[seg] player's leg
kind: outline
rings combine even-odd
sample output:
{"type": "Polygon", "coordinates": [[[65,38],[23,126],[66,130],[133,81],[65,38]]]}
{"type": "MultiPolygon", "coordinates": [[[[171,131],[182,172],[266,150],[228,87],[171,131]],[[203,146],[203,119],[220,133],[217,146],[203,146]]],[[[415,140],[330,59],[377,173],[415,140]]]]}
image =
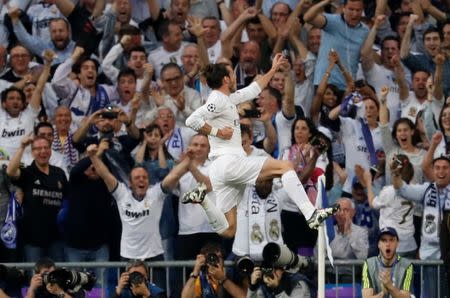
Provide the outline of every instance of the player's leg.
{"type": "Polygon", "coordinates": [[[191,191],[185,194],[182,199],[182,203],[197,203],[201,205],[205,212],[213,231],[226,238],[230,238],[234,237],[236,230],[236,205],[233,199],[226,199],[229,198],[236,198],[240,196],[240,193],[238,189],[229,186],[221,187],[216,187],[214,194],[216,197],[216,204],[206,195],[207,191],[206,185],[201,183],[191,191]]]}
{"type": "Polygon", "coordinates": [[[340,205],[334,205],[329,208],[317,209],[313,206],[308,197],[301,182],[293,168],[293,165],[288,161],[276,160],[272,158],[268,158],[265,162],[258,176],[258,180],[263,180],[272,179],[276,177],[281,177],[282,184],[288,195],[308,220],[308,225],[312,228],[318,228],[321,222],[338,211],[340,205]]]}

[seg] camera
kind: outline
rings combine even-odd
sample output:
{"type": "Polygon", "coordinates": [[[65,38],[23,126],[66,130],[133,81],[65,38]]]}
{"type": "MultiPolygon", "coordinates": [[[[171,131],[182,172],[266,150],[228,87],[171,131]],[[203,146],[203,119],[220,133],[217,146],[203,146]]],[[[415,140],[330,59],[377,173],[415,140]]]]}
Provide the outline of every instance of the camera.
{"type": "Polygon", "coordinates": [[[270,266],[263,265],[262,267],[261,265],[261,271],[263,276],[267,276],[273,279],[274,277],[274,273],[273,275],[274,268],[270,266]]]}
{"type": "Polygon", "coordinates": [[[26,282],[25,277],[21,271],[14,267],[9,268],[2,264],[0,264],[0,285],[8,285],[8,287],[16,289],[20,289],[26,285],[26,282]]]}
{"type": "Polygon", "coordinates": [[[271,267],[281,267],[287,270],[293,271],[297,271],[301,269],[307,268],[310,263],[310,259],[296,254],[291,251],[286,245],[280,245],[274,242],[270,242],[264,247],[263,251],[263,255],[264,263],[271,267]]]}
{"type": "Polygon", "coordinates": [[[216,254],[212,253],[208,253],[206,256],[206,264],[212,266],[217,267],[219,263],[219,258],[216,254]]]}
{"type": "Polygon", "coordinates": [[[89,291],[94,287],[96,280],[95,276],[87,272],[79,272],[72,270],[68,270],[64,268],[60,268],[48,273],[42,274],[42,279],[44,284],[52,283],[56,284],[60,287],[65,291],[72,293],[79,291],[81,289],[89,291]]]}
{"type": "Polygon", "coordinates": [[[255,266],[255,262],[248,256],[243,256],[236,261],[236,265],[240,272],[248,274],[250,274],[252,273],[255,266]]]}
{"type": "Polygon", "coordinates": [[[129,273],[129,277],[128,284],[130,288],[133,285],[138,285],[144,282],[145,282],[145,278],[143,274],[137,271],[136,271],[129,273]]]}
{"type": "Polygon", "coordinates": [[[118,113],[113,111],[106,111],[101,113],[101,117],[104,119],[116,119],[118,115],[118,113]]]}
{"type": "Polygon", "coordinates": [[[328,149],[328,144],[322,139],[318,136],[314,136],[310,142],[310,144],[318,150],[320,154],[321,154],[325,153],[328,149]]]}
{"type": "Polygon", "coordinates": [[[244,116],[242,117],[247,118],[260,118],[261,116],[261,112],[257,109],[244,109],[244,116]]]}

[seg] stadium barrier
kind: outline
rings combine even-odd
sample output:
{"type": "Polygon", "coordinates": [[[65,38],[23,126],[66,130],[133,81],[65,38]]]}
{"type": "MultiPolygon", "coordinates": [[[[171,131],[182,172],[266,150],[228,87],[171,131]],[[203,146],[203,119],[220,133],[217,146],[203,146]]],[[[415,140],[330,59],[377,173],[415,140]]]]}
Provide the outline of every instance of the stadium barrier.
{"type": "MultiPolygon", "coordinates": [[[[340,298],[361,297],[361,287],[358,281],[361,277],[355,273],[362,268],[363,260],[334,260],[335,275],[335,283],[328,282],[326,286],[325,297],[338,297],[340,298]],[[352,274],[352,283],[338,283],[340,276],[338,271],[344,267],[351,268],[352,274]]],[[[125,267],[127,262],[65,262],[63,263],[56,263],[57,267],[64,267],[70,269],[85,269],[89,270],[102,269],[109,269],[109,273],[114,272],[113,274],[118,278],[125,267]]],[[[170,294],[171,278],[171,269],[177,268],[181,268],[183,285],[186,281],[186,277],[193,267],[196,261],[160,261],[156,262],[148,262],[150,270],[150,275],[152,276],[153,267],[162,267],[166,269],[166,287],[168,294],[170,294]]],[[[419,297],[424,297],[422,292],[424,281],[424,267],[432,267],[436,269],[439,277],[443,268],[444,262],[441,260],[413,260],[416,274],[420,276],[420,286],[421,292],[419,297]]],[[[107,295],[101,290],[112,286],[107,284],[110,279],[104,277],[103,285],[87,295],[87,297],[94,298],[101,297],[107,295]]],[[[3,263],[9,267],[14,267],[26,270],[32,270],[34,267],[34,263],[3,263]]],[[[441,285],[441,278],[437,278],[435,282],[438,292],[438,297],[441,297],[440,293],[441,285]]],[[[234,261],[225,261],[225,266],[228,267],[234,266],[234,261]]],[[[328,275],[331,268],[330,262],[326,260],[326,264],[328,275]]]]}

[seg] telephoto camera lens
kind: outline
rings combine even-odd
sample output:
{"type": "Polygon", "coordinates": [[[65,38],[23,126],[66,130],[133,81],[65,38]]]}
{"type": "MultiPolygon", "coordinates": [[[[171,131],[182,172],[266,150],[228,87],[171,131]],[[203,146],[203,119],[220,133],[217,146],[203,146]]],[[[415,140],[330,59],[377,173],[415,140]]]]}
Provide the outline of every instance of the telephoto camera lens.
{"type": "Polygon", "coordinates": [[[253,272],[255,265],[254,261],[248,256],[244,256],[244,257],[239,258],[236,263],[237,268],[241,271],[240,272],[247,274],[251,274],[253,272]]]}
{"type": "Polygon", "coordinates": [[[270,264],[274,267],[280,267],[294,271],[298,271],[299,269],[306,268],[310,261],[307,257],[299,256],[294,253],[285,245],[280,245],[276,243],[272,242],[266,245],[263,250],[263,256],[264,262],[270,264]]]}

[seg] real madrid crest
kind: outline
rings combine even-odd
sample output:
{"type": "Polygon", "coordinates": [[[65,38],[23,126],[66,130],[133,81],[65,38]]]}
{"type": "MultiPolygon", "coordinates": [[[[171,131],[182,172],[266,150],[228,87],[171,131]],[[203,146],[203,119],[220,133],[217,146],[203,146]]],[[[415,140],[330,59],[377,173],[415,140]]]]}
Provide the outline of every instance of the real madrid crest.
{"type": "Polygon", "coordinates": [[[263,240],[263,238],[264,238],[259,225],[258,224],[254,224],[252,227],[251,236],[251,241],[256,244],[260,244],[263,240]]]}
{"type": "Polygon", "coordinates": [[[269,236],[272,240],[276,240],[275,241],[279,239],[280,231],[279,225],[277,220],[276,219],[272,219],[274,220],[271,220],[269,230],[269,236]]]}

